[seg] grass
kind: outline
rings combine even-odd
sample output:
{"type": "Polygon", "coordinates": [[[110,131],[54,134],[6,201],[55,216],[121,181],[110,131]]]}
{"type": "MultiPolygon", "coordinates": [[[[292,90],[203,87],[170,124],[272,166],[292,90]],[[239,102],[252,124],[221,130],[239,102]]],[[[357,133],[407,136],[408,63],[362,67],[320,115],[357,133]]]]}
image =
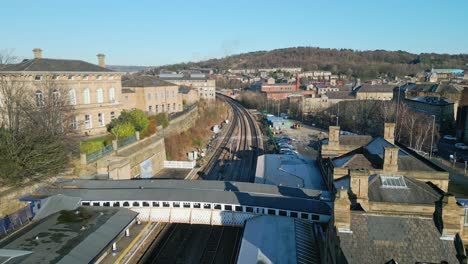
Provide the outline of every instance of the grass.
{"type": "Polygon", "coordinates": [[[101,137],[85,140],[80,142],[80,152],[88,154],[93,152],[104,147],[105,146],[112,144],[112,140],[116,139],[115,138],[113,134],[108,134],[106,135],[101,137]]]}

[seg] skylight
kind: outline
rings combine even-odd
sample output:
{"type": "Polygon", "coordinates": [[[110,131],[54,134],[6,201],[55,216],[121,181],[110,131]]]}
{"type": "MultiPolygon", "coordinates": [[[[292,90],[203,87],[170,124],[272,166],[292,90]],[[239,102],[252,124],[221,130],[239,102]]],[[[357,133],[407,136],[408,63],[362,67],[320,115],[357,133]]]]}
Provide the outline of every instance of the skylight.
{"type": "Polygon", "coordinates": [[[380,175],[380,178],[382,187],[387,188],[407,188],[407,186],[405,180],[403,176],[389,175],[380,175]]]}

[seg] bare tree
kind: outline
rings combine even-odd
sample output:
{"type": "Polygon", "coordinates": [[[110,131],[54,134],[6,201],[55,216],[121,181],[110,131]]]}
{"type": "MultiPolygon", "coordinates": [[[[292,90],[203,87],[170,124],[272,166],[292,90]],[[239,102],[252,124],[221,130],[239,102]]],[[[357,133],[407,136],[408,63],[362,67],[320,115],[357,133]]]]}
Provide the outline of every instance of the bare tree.
{"type": "Polygon", "coordinates": [[[13,50],[11,49],[3,49],[5,50],[0,50],[0,69],[6,65],[14,63],[18,62],[17,61],[17,57],[13,55],[13,50]]]}

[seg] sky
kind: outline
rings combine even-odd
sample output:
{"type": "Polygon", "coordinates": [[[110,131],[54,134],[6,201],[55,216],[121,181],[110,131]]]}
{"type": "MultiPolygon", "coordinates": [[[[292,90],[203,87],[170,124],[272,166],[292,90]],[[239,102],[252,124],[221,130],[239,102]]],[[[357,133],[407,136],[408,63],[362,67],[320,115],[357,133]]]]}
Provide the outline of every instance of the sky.
{"type": "Polygon", "coordinates": [[[223,57],[246,52],[300,46],[309,46],[325,48],[348,48],[358,50],[402,50],[415,53],[428,52],[457,54],[468,53],[468,0],[462,0],[298,0],[165,0],[142,1],[68,0],[3,0],[0,5],[0,50],[8,50],[20,58],[32,58],[32,48],[41,48],[45,58],[78,59],[97,63],[96,53],[106,53],[106,63],[113,65],[131,65],[154,66],[223,57]]]}

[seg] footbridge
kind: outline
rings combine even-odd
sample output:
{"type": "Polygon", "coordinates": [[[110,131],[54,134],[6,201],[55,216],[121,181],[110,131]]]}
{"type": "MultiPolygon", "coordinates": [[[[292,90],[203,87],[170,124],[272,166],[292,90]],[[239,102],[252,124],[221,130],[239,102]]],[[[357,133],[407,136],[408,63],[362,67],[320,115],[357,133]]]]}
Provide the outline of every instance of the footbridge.
{"type": "Polygon", "coordinates": [[[303,219],[308,221],[325,223],[329,221],[332,213],[330,193],[324,191],[240,182],[224,181],[164,180],[151,179],[153,180],[131,180],[109,181],[85,180],[71,180],[56,182],[52,187],[41,190],[37,195],[29,198],[30,202],[40,203],[40,198],[61,194],[73,197],[78,197],[82,206],[121,207],[127,208],[139,213],[138,219],[142,221],[153,221],[175,223],[242,226],[247,219],[260,215],[271,215],[303,219]]]}

